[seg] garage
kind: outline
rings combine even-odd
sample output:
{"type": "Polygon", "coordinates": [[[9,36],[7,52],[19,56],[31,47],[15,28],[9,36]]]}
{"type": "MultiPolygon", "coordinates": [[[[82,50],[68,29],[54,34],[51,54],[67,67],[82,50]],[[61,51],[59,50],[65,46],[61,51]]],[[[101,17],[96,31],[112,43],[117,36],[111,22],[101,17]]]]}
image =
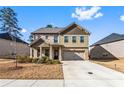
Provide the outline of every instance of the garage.
{"type": "Polygon", "coordinates": [[[64,51],[63,56],[63,60],[84,60],[84,51],[68,51],[70,50],[66,51],[68,50],[64,51]]]}

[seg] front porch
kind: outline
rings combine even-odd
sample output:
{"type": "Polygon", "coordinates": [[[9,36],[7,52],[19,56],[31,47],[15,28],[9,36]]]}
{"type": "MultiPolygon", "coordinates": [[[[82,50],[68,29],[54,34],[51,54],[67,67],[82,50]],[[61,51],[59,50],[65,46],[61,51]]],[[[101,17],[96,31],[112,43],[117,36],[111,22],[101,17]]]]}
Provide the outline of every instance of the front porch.
{"type": "Polygon", "coordinates": [[[43,56],[47,56],[51,59],[53,59],[61,61],[62,59],[62,46],[57,44],[48,44],[44,43],[38,46],[32,46],[30,49],[30,57],[33,58],[42,58],[43,56]]]}

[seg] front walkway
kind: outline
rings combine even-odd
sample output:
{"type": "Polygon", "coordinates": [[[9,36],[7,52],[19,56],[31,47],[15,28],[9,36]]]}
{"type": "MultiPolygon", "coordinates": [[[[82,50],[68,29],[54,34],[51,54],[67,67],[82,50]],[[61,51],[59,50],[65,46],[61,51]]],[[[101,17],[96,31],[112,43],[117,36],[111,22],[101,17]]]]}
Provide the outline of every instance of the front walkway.
{"type": "Polygon", "coordinates": [[[124,74],[121,73],[110,69],[97,64],[92,63],[88,61],[63,61],[63,67],[64,77],[65,87],[105,87],[103,86],[107,87],[108,85],[108,87],[115,86],[124,86],[124,74]]]}

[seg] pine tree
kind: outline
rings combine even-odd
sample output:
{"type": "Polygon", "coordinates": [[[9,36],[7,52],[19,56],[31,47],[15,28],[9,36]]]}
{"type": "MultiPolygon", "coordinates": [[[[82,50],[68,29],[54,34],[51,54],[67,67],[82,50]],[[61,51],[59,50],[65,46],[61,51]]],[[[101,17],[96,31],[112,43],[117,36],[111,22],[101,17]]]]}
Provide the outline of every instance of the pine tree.
{"type": "Polygon", "coordinates": [[[48,28],[53,28],[53,25],[49,24],[45,27],[48,28]]]}
{"type": "Polygon", "coordinates": [[[14,10],[8,7],[3,7],[5,8],[0,9],[0,23],[1,27],[0,25],[0,31],[6,32],[9,33],[9,34],[11,37],[15,45],[15,46],[13,46],[15,49],[13,51],[12,56],[13,54],[15,58],[16,68],[17,68],[16,53],[16,42],[16,38],[21,38],[19,37],[23,35],[20,33],[22,29],[18,26],[17,14],[14,12],[14,10]]]}
{"type": "Polygon", "coordinates": [[[1,21],[0,31],[8,32],[8,33],[17,37],[19,37],[23,35],[19,32],[22,30],[18,25],[17,15],[14,11],[14,10],[8,7],[3,7],[5,8],[0,9],[0,23],[1,21]]]}

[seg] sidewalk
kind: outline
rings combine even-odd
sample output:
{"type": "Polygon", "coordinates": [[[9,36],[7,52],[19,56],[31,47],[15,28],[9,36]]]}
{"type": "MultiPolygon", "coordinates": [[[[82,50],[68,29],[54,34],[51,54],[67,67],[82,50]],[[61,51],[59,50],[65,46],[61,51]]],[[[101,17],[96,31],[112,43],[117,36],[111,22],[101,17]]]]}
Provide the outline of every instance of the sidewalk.
{"type": "Polygon", "coordinates": [[[63,80],[13,80],[3,79],[5,80],[0,79],[0,87],[63,87],[64,83],[63,85],[63,80]]]}

